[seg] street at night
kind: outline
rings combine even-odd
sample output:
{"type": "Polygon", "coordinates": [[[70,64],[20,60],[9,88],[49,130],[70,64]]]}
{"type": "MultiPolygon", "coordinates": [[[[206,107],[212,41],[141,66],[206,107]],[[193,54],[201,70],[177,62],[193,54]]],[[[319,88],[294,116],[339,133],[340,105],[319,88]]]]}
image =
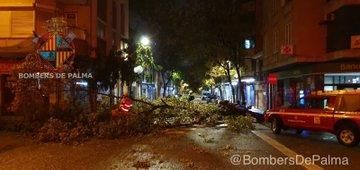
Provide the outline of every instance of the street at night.
{"type": "Polygon", "coordinates": [[[360,169],[360,0],[138,0],[0,0],[0,170],[35,169],[53,170],[62,169],[166,169],[202,169],[206,170],[219,169],[307,169],[311,170],[334,169],[360,169]]]}
{"type": "MultiPolygon", "coordinates": [[[[193,128],[171,129],[163,131],[157,134],[151,134],[144,136],[113,140],[94,140],[76,146],[72,146],[57,144],[41,144],[32,142],[29,138],[24,138],[20,134],[6,133],[1,134],[2,139],[0,152],[2,169],[66,169],[70,167],[76,169],[136,169],[138,166],[153,169],[237,169],[241,168],[250,169],[306,169],[306,167],[299,165],[295,166],[275,165],[271,167],[267,167],[263,165],[253,165],[249,166],[239,165],[235,165],[230,162],[231,155],[242,154],[246,154],[259,157],[271,155],[275,157],[285,157],[285,154],[275,148],[252,133],[239,135],[228,131],[224,128],[198,128],[193,128]],[[206,141],[206,139],[211,139],[211,141],[206,141]]],[[[274,136],[264,125],[258,125],[258,132],[262,133],[275,140],[300,155],[305,157],[315,155],[325,156],[330,155],[340,157],[348,157],[350,163],[344,169],[356,169],[359,165],[358,159],[360,152],[360,148],[346,148],[337,144],[333,135],[316,133],[316,134],[305,133],[305,135],[298,136],[292,131],[280,136],[274,136]]],[[[318,165],[326,169],[338,169],[342,166],[318,165]]]]}

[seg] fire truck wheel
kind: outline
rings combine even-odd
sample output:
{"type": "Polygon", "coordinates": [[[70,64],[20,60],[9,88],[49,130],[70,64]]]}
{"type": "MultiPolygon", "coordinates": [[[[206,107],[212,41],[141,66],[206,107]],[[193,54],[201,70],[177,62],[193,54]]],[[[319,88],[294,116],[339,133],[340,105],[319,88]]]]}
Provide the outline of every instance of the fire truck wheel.
{"type": "Polygon", "coordinates": [[[282,123],[280,119],[276,117],[272,120],[271,125],[271,129],[274,134],[280,134],[282,127],[282,123]]]}
{"type": "Polygon", "coordinates": [[[355,128],[351,126],[349,126],[343,125],[345,126],[341,126],[337,131],[337,138],[339,142],[340,143],[346,146],[348,146],[350,147],[358,145],[358,144],[360,140],[359,131],[355,128]]]}

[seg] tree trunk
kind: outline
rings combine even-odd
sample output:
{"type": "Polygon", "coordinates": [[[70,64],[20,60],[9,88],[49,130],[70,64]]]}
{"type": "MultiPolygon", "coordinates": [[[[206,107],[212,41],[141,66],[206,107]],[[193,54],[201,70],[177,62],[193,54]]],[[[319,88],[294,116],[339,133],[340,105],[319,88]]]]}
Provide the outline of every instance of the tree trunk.
{"type": "Polygon", "coordinates": [[[92,112],[96,111],[97,105],[97,91],[96,87],[91,87],[93,88],[89,88],[88,92],[89,96],[89,100],[90,106],[92,112]]]}
{"type": "Polygon", "coordinates": [[[232,84],[231,76],[230,73],[230,69],[228,65],[226,68],[226,72],[229,84],[231,88],[232,94],[232,98],[233,102],[236,102],[235,95],[235,90],[232,84]]]}
{"type": "Polygon", "coordinates": [[[166,72],[164,72],[163,74],[162,72],[162,77],[164,85],[163,87],[164,89],[163,97],[166,97],[166,94],[167,88],[170,82],[172,77],[171,78],[172,73],[171,71],[167,77],[167,81],[165,78],[166,72]]]}
{"type": "Polygon", "coordinates": [[[156,81],[155,79],[156,83],[155,81],[156,87],[156,98],[160,97],[161,95],[161,89],[162,85],[159,76],[160,78],[159,73],[160,72],[156,71],[156,81]]]}
{"type": "Polygon", "coordinates": [[[239,92],[240,96],[240,101],[243,103],[245,103],[245,98],[244,89],[244,85],[241,81],[242,76],[240,72],[240,66],[236,65],[236,70],[238,77],[239,92]]]}
{"type": "Polygon", "coordinates": [[[118,96],[123,96],[124,92],[124,82],[122,79],[120,82],[120,95],[118,96]]]}
{"type": "Polygon", "coordinates": [[[113,90],[114,89],[112,85],[111,84],[109,89],[110,99],[110,109],[112,107],[114,103],[114,99],[113,90]]]}
{"type": "Polygon", "coordinates": [[[218,86],[220,95],[220,100],[221,100],[225,99],[223,98],[223,94],[221,84],[220,82],[219,88],[218,86]]]}
{"type": "Polygon", "coordinates": [[[76,97],[77,99],[76,94],[76,89],[75,82],[71,82],[70,85],[71,100],[72,104],[75,104],[76,102],[76,97]]]}
{"type": "Polygon", "coordinates": [[[141,72],[141,79],[139,83],[139,91],[140,89],[139,94],[139,95],[140,100],[143,96],[143,91],[142,87],[143,89],[142,83],[144,79],[144,73],[145,69],[142,74],[141,72]]]}
{"type": "Polygon", "coordinates": [[[160,74],[162,74],[163,88],[163,95],[161,96],[166,97],[167,83],[165,79],[165,74],[167,74],[163,72],[160,74]]]}

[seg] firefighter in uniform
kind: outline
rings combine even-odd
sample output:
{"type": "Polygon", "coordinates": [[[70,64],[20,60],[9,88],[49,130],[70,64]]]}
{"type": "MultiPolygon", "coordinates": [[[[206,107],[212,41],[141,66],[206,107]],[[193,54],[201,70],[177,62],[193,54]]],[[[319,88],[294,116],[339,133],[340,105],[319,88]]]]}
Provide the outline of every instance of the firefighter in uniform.
{"type": "Polygon", "coordinates": [[[120,116],[125,116],[129,115],[131,109],[133,105],[133,101],[132,100],[128,95],[127,91],[125,91],[124,94],[120,100],[119,108],[115,110],[112,111],[112,119],[115,120],[120,116]]]}
{"type": "Polygon", "coordinates": [[[119,109],[121,113],[126,114],[128,114],[130,110],[133,105],[133,101],[131,99],[127,94],[124,94],[120,101],[119,109]]]}

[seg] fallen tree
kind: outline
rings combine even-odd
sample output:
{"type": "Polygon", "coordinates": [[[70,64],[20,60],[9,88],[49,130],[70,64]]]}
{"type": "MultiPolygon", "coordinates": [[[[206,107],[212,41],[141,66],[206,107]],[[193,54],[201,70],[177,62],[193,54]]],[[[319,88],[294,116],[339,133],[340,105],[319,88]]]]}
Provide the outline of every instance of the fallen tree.
{"type": "MultiPolygon", "coordinates": [[[[242,116],[222,116],[220,111],[217,105],[211,104],[196,103],[185,101],[175,98],[162,98],[152,102],[144,100],[133,99],[134,105],[131,111],[125,114],[124,113],[120,114],[116,119],[110,119],[110,112],[98,113],[94,113],[86,115],[82,115],[78,118],[70,122],[54,118],[50,118],[42,127],[35,132],[35,138],[43,142],[79,143],[92,137],[111,139],[117,138],[123,136],[129,136],[146,134],[161,129],[175,127],[190,126],[196,124],[212,126],[224,120],[228,123],[232,130],[239,132],[247,132],[248,130],[253,128],[251,118],[242,116]],[[104,114],[106,115],[107,119],[104,119],[104,114]]],[[[118,111],[115,109],[111,111],[118,111]]]]}

